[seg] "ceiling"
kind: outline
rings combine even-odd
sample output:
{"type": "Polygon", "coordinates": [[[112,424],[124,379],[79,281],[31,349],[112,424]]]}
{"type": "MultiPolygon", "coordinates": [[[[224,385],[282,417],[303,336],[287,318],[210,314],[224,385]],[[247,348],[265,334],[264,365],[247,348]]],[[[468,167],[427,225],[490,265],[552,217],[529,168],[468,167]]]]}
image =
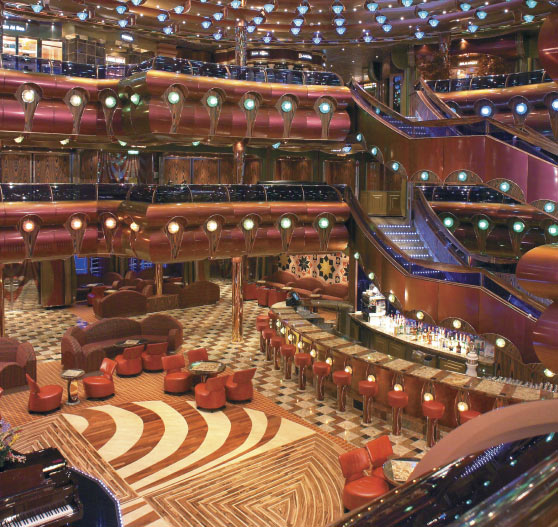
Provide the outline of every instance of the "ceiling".
{"type": "Polygon", "coordinates": [[[319,48],[360,43],[371,46],[402,42],[415,43],[449,34],[453,37],[487,36],[496,31],[512,31],[523,27],[532,29],[540,24],[553,7],[547,0],[358,0],[213,0],[207,1],[191,0],[180,3],[176,0],[132,0],[125,2],[111,0],[28,0],[3,4],[5,11],[35,18],[71,20],[75,24],[99,25],[132,32],[148,33],[157,38],[177,42],[207,42],[231,45],[235,42],[235,25],[244,24],[255,30],[248,34],[249,41],[270,44],[288,43],[294,46],[301,45],[319,48]],[[258,16],[263,17],[260,24],[253,23],[258,16]],[[309,9],[302,17],[298,11],[309,9]],[[299,22],[301,28],[294,29],[299,22]],[[206,30],[201,23],[208,25],[206,30]]]}

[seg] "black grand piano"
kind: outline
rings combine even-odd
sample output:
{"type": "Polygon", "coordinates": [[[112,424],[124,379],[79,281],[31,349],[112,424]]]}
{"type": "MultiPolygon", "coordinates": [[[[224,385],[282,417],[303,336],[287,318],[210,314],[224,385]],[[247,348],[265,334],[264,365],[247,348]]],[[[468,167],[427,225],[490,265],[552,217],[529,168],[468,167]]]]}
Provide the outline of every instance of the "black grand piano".
{"type": "Polygon", "coordinates": [[[26,460],[22,463],[6,463],[3,470],[0,474],[0,527],[56,527],[74,523],[83,517],[84,511],[75,479],[64,458],[57,448],[48,448],[43,450],[25,454],[26,460]]]}

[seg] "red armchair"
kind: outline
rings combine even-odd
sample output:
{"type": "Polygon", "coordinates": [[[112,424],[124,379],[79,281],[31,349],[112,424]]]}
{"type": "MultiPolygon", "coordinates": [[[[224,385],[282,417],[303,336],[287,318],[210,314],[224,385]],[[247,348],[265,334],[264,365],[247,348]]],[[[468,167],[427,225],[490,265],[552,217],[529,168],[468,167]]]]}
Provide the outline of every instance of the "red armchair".
{"type": "Polygon", "coordinates": [[[103,375],[84,378],[83,382],[87,398],[90,399],[100,399],[107,398],[114,395],[114,389],[113,374],[116,368],[116,362],[106,357],[99,368],[103,375]]]}
{"type": "Polygon", "coordinates": [[[243,300],[246,301],[257,300],[257,296],[258,286],[256,283],[244,283],[243,288],[243,300]]]}
{"type": "Polygon", "coordinates": [[[388,436],[384,435],[368,442],[366,446],[372,467],[372,475],[385,479],[385,476],[383,470],[383,464],[394,455],[391,442],[388,436]]]}
{"type": "Polygon", "coordinates": [[[147,344],[145,351],[141,355],[144,370],[150,372],[159,372],[163,370],[162,357],[167,354],[168,346],[168,342],[157,343],[147,344]]]}
{"type": "Polygon", "coordinates": [[[231,402],[249,402],[253,397],[253,391],[252,380],[256,372],[256,368],[252,368],[250,369],[237,371],[231,375],[229,375],[225,383],[226,395],[227,400],[231,402]]]}
{"type": "Polygon", "coordinates": [[[198,409],[202,409],[214,411],[225,407],[226,403],[226,397],[225,384],[229,376],[210,377],[205,383],[200,383],[195,386],[195,400],[198,409]]]}
{"type": "Polygon", "coordinates": [[[94,304],[95,299],[103,299],[104,297],[104,291],[110,288],[108,287],[110,286],[103,285],[99,285],[91,288],[91,290],[87,295],[87,303],[89,306],[93,306],[94,304]]]}
{"type": "Polygon", "coordinates": [[[389,488],[387,482],[379,477],[366,475],[364,471],[370,467],[370,462],[366,448],[356,448],[339,456],[339,460],[345,481],[342,496],[343,502],[345,509],[350,510],[355,509],[366,504],[376,498],[388,492],[389,488]]]}
{"type": "Polygon", "coordinates": [[[61,405],[63,389],[61,386],[55,385],[39,386],[32,377],[27,374],[26,375],[27,382],[30,389],[28,408],[29,412],[45,413],[59,409],[61,405]]]}
{"type": "Polygon", "coordinates": [[[116,371],[119,376],[136,376],[142,373],[142,352],[144,348],[143,344],[138,346],[131,347],[124,349],[123,353],[118,355],[115,357],[116,367],[116,371]]]}
{"type": "Polygon", "coordinates": [[[185,367],[185,362],[184,355],[178,354],[179,355],[163,356],[161,359],[163,368],[166,373],[164,380],[164,392],[170,394],[183,394],[191,389],[193,377],[189,372],[181,370],[185,367]]]}
{"type": "Polygon", "coordinates": [[[191,364],[195,362],[203,361],[207,361],[209,360],[208,355],[206,348],[197,348],[199,349],[195,349],[187,351],[186,354],[187,355],[189,364],[191,364]]]}

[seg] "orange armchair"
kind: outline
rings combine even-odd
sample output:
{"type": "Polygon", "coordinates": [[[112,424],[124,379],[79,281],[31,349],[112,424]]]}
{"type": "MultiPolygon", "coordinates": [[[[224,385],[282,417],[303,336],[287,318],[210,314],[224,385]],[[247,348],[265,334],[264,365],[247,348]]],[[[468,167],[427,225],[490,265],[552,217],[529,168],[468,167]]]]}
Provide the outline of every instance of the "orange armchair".
{"type": "Polygon", "coordinates": [[[162,357],[167,354],[168,346],[168,342],[162,342],[160,343],[155,343],[147,344],[145,351],[141,355],[144,370],[150,372],[158,372],[163,370],[162,357]]]}
{"type": "Polygon", "coordinates": [[[339,456],[339,460],[342,472],[345,479],[345,483],[342,494],[343,503],[346,510],[352,510],[364,505],[387,492],[389,489],[387,482],[380,478],[375,476],[369,476],[364,473],[370,466],[370,462],[366,448],[356,448],[339,456]]]}
{"type": "Polygon", "coordinates": [[[164,380],[164,392],[170,394],[181,394],[185,393],[191,389],[193,376],[188,372],[181,369],[185,367],[185,362],[184,355],[178,354],[179,355],[162,356],[162,366],[166,373],[164,380]]]}
{"type": "Polygon", "coordinates": [[[195,362],[203,361],[207,361],[209,360],[208,355],[206,348],[197,348],[199,349],[195,349],[187,351],[186,354],[187,355],[189,364],[191,364],[195,362]]]}
{"type": "Polygon", "coordinates": [[[44,413],[59,409],[61,405],[63,389],[61,386],[55,385],[39,386],[32,377],[27,374],[26,375],[27,382],[30,389],[28,408],[29,412],[44,413]]]}
{"type": "Polygon", "coordinates": [[[372,465],[372,475],[385,479],[385,476],[383,470],[383,464],[394,455],[391,442],[387,435],[384,435],[370,441],[365,445],[372,465]]]}
{"type": "Polygon", "coordinates": [[[195,400],[198,409],[202,409],[214,411],[225,407],[226,403],[226,397],[225,384],[229,376],[210,377],[207,382],[197,384],[195,388],[195,400]]]}
{"type": "Polygon", "coordinates": [[[142,373],[142,352],[144,348],[143,344],[138,346],[131,347],[124,349],[123,353],[118,355],[115,357],[116,367],[116,371],[119,376],[136,376],[142,373]]]}
{"type": "Polygon", "coordinates": [[[227,400],[231,402],[247,402],[251,400],[253,396],[253,391],[252,380],[256,372],[256,368],[252,368],[250,369],[237,371],[231,375],[229,375],[225,384],[226,394],[227,400]]]}
{"type": "Polygon", "coordinates": [[[103,399],[114,395],[114,386],[113,375],[117,365],[117,363],[110,359],[106,358],[101,362],[100,370],[103,375],[84,378],[83,382],[87,398],[92,399],[103,399]]]}

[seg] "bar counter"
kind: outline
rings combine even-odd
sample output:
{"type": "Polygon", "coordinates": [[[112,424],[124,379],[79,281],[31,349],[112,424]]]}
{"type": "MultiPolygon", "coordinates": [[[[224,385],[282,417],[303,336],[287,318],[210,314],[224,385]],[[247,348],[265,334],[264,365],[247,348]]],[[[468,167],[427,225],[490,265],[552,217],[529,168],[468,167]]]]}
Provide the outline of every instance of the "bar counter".
{"type": "MultiPolygon", "coordinates": [[[[412,352],[416,350],[432,356],[433,360],[431,366],[459,373],[466,373],[466,354],[461,354],[426,343],[419,342],[408,335],[394,335],[385,328],[374,325],[364,319],[361,312],[350,313],[350,335],[358,340],[368,347],[399,358],[411,360],[412,352]]],[[[479,376],[490,376],[494,374],[494,358],[479,356],[477,372],[479,376]]]]}
{"type": "MultiPolygon", "coordinates": [[[[358,392],[358,383],[372,373],[375,377],[379,388],[374,403],[374,414],[385,419],[390,409],[387,400],[387,394],[392,388],[394,376],[400,373],[403,377],[405,390],[409,395],[409,403],[404,412],[405,427],[420,430],[425,422],[421,407],[423,386],[431,381],[435,388],[435,398],[444,404],[446,409],[440,424],[449,428],[457,426],[457,400],[467,392],[470,399],[470,408],[484,413],[500,406],[541,399],[558,398],[558,394],[542,390],[503,383],[446,370],[427,366],[385,353],[373,350],[356,342],[315,326],[294,310],[283,302],[275,305],[271,308],[277,315],[281,325],[280,333],[297,347],[297,351],[315,352],[315,361],[325,361],[329,358],[332,366],[331,374],[325,384],[326,391],[335,398],[336,388],[332,381],[333,372],[348,367],[352,368],[352,381],[348,395],[356,408],[361,408],[362,399],[358,392]]],[[[309,367],[306,372],[308,380],[312,380],[312,371],[309,367]]]]}

